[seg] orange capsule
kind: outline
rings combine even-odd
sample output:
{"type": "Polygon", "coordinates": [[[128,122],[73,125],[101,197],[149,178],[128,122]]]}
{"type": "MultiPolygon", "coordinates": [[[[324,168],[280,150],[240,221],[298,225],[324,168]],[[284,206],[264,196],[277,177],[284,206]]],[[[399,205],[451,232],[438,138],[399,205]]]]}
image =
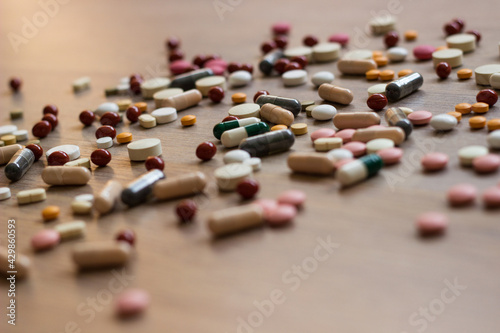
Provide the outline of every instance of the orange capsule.
{"type": "Polygon", "coordinates": [[[485,127],[486,123],[486,118],[482,116],[475,116],[469,119],[469,125],[471,129],[481,129],[485,127]]]}
{"type": "Polygon", "coordinates": [[[42,210],[42,216],[45,221],[48,221],[56,219],[59,216],[60,212],[60,208],[57,206],[48,206],[42,210]]]}
{"type": "Polygon", "coordinates": [[[181,124],[184,126],[190,126],[195,124],[196,122],[196,116],[192,115],[186,115],[181,118],[181,124]]]}
{"type": "Polygon", "coordinates": [[[385,70],[380,72],[380,79],[383,81],[388,81],[393,80],[395,74],[393,70],[385,70]]]}
{"type": "Polygon", "coordinates": [[[366,79],[369,80],[376,80],[378,79],[380,75],[380,71],[376,69],[374,69],[367,71],[365,74],[366,79]]]}
{"type": "Polygon", "coordinates": [[[471,110],[476,113],[482,114],[488,112],[489,110],[489,105],[486,103],[480,102],[476,102],[478,103],[474,103],[471,107],[471,110]]]}
{"type": "Polygon", "coordinates": [[[460,122],[462,118],[462,114],[459,112],[455,111],[451,111],[451,112],[446,113],[450,115],[451,115],[457,119],[457,122],[460,122]]]}
{"type": "Polygon", "coordinates": [[[489,131],[499,130],[500,128],[500,120],[499,118],[495,118],[488,121],[487,124],[486,124],[489,131]]]}
{"type": "Polygon", "coordinates": [[[470,79],[472,77],[473,71],[470,69],[465,68],[457,71],[457,75],[458,79],[464,80],[466,79],[470,79]]]}
{"type": "Polygon", "coordinates": [[[472,106],[468,103],[460,103],[456,105],[455,106],[455,111],[459,112],[462,114],[469,114],[472,110],[472,106]]]}
{"type": "Polygon", "coordinates": [[[414,72],[410,69],[402,69],[404,70],[400,70],[398,73],[398,77],[402,77],[410,74],[414,72]]]}

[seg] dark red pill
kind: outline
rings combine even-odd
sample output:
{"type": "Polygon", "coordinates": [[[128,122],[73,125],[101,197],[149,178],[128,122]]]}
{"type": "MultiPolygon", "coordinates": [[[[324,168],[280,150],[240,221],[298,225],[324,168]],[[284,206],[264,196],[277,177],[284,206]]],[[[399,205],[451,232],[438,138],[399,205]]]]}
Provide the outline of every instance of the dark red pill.
{"type": "Polygon", "coordinates": [[[126,111],[126,115],[127,119],[131,122],[137,122],[140,115],[141,115],[141,111],[135,106],[129,106],[126,111]]]}
{"type": "Polygon", "coordinates": [[[46,136],[51,132],[52,128],[51,124],[48,121],[44,120],[36,123],[32,129],[32,133],[35,137],[42,138],[46,137],[46,136]]]}
{"type": "Polygon", "coordinates": [[[307,67],[308,63],[308,61],[306,57],[304,56],[296,56],[291,59],[291,62],[295,62],[300,64],[303,70],[304,69],[307,67]]]}
{"type": "Polygon", "coordinates": [[[373,94],[368,98],[367,103],[368,107],[373,110],[375,111],[379,111],[383,109],[388,103],[388,101],[385,95],[381,94],[373,94]]]}
{"type": "Polygon", "coordinates": [[[211,142],[207,141],[207,142],[200,143],[196,150],[196,156],[200,159],[204,161],[207,161],[213,158],[217,151],[217,149],[215,145],[211,142]]]}
{"type": "Polygon", "coordinates": [[[22,84],[22,80],[20,78],[16,77],[12,77],[9,81],[9,85],[12,91],[16,93],[18,92],[22,84]]]}
{"type": "Polygon", "coordinates": [[[462,31],[465,26],[465,24],[464,20],[463,20],[459,18],[456,18],[451,21],[455,23],[459,26],[460,31],[462,31]]]}
{"type": "Polygon", "coordinates": [[[49,113],[55,115],[57,117],[58,113],[58,109],[57,106],[50,104],[48,105],[46,105],[43,109],[43,114],[45,114],[49,113]]]}
{"type": "Polygon", "coordinates": [[[105,149],[98,149],[94,151],[93,151],[91,155],[91,162],[99,166],[105,166],[110,162],[112,157],[110,152],[105,149]]]}
{"type": "Polygon", "coordinates": [[[273,41],[268,41],[261,44],[261,50],[263,54],[266,54],[270,52],[276,48],[277,46],[275,42],[273,41]]]}
{"type": "Polygon", "coordinates": [[[191,199],[187,199],[182,201],[176,206],[176,213],[179,218],[182,222],[187,222],[192,220],[196,214],[197,210],[197,205],[195,201],[191,199]]]}
{"type": "Polygon", "coordinates": [[[491,107],[492,106],[498,101],[498,95],[494,90],[490,89],[483,89],[477,94],[476,99],[477,102],[482,102],[487,104],[491,107]]]}
{"type": "Polygon", "coordinates": [[[180,39],[176,37],[171,37],[167,39],[166,44],[167,48],[171,50],[177,49],[180,45],[180,39]]]}
{"type": "Polygon", "coordinates": [[[240,70],[246,71],[252,74],[253,74],[253,72],[254,68],[252,64],[246,63],[244,64],[242,64],[240,70]]]}
{"type": "Polygon", "coordinates": [[[451,66],[446,62],[440,62],[436,67],[436,74],[442,79],[446,79],[451,73],[451,66]]]}
{"type": "Polygon", "coordinates": [[[180,51],[182,50],[175,49],[177,50],[172,50],[169,54],[169,62],[173,62],[177,60],[181,60],[184,59],[184,52],[180,51]]]}
{"type": "Polygon", "coordinates": [[[196,56],[195,56],[192,62],[195,66],[196,65],[201,68],[202,67],[203,67],[206,61],[206,55],[201,54],[196,56]]]}
{"type": "Polygon", "coordinates": [[[240,70],[241,66],[241,63],[235,62],[231,62],[228,64],[227,71],[230,73],[232,73],[236,71],[240,70]]]}
{"type": "Polygon", "coordinates": [[[113,127],[108,125],[105,125],[100,127],[96,130],[95,135],[97,139],[104,137],[111,137],[113,140],[116,136],[116,131],[113,127]]]}
{"type": "Polygon", "coordinates": [[[319,41],[317,37],[312,35],[306,35],[303,40],[303,44],[307,46],[312,47],[317,44],[319,43],[319,41]]]}
{"type": "Polygon", "coordinates": [[[211,101],[215,103],[219,103],[224,97],[225,94],[223,89],[221,87],[217,86],[216,87],[212,87],[208,92],[208,96],[211,101]]]}
{"type": "Polygon", "coordinates": [[[444,28],[443,28],[446,34],[449,35],[458,34],[460,31],[461,30],[459,24],[455,22],[450,22],[446,24],[445,24],[444,28]]]}
{"type": "Polygon", "coordinates": [[[62,151],[56,151],[52,153],[47,157],[47,161],[49,166],[61,166],[70,161],[69,155],[66,152],[62,151]]]}
{"type": "Polygon", "coordinates": [[[399,34],[395,31],[391,31],[387,33],[384,38],[384,42],[387,48],[389,48],[393,47],[397,45],[399,41],[399,34]]]}
{"type": "Polygon", "coordinates": [[[298,70],[302,69],[302,67],[299,63],[295,62],[291,62],[285,66],[284,71],[285,72],[293,70],[298,70]]]}
{"type": "Polygon", "coordinates": [[[26,146],[26,148],[32,151],[35,157],[35,161],[37,161],[41,158],[43,154],[43,150],[41,146],[37,144],[30,144],[26,146]]]}
{"type": "Polygon", "coordinates": [[[286,36],[282,35],[279,35],[274,37],[274,41],[277,47],[277,48],[284,49],[285,49],[288,43],[288,39],[286,36]]]}
{"type": "Polygon", "coordinates": [[[86,126],[90,126],[94,121],[95,119],[95,115],[92,111],[88,110],[85,110],[80,113],[79,118],[80,122],[86,126]]]}
{"type": "Polygon", "coordinates": [[[136,238],[135,232],[133,230],[129,229],[125,229],[121,231],[116,235],[116,240],[119,241],[124,241],[128,243],[132,246],[134,246],[136,238]]]}
{"type": "Polygon", "coordinates": [[[263,95],[269,95],[270,93],[266,90],[260,90],[258,91],[257,91],[253,98],[254,102],[256,102],[258,98],[259,97],[263,95]]]}
{"type": "Polygon", "coordinates": [[[240,119],[239,118],[235,116],[228,116],[226,117],[221,121],[224,122],[236,120],[240,119]]]}
{"type": "Polygon", "coordinates": [[[142,94],[141,93],[141,83],[137,81],[133,81],[135,82],[130,83],[130,90],[136,95],[142,94]]]}
{"type": "Polygon", "coordinates": [[[109,125],[114,127],[120,122],[121,118],[119,114],[115,112],[107,112],[103,114],[100,119],[100,123],[103,125],[109,125]]]}
{"type": "Polygon", "coordinates": [[[144,79],[143,79],[142,75],[138,73],[133,73],[135,74],[130,75],[129,79],[129,83],[136,82],[143,82],[144,79]]]}
{"type": "Polygon", "coordinates": [[[148,171],[153,169],[157,169],[163,171],[165,166],[164,160],[160,157],[156,156],[150,156],[146,159],[145,164],[145,166],[148,171]]]}
{"type": "Polygon", "coordinates": [[[278,60],[277,60],[275,64],[274,65],[274,69],[275,69],[277,73],[282,74],[285,72],[285,68],[290,62],[290,60],[286,58],[282,58],[278,60]]]}
{"type": "Polygon", "coordinates": [[[236,191],[243,199],[250,199],[254,197],[257,193],[259,190],[259,184],[257,180],[253,179],[244,179],[238,183],[236,191]]]}
{"type": "Polygon", "coordinates": [[[482,36],[480,32],[476,30],[468,30],[466,33],[475,35],[476,39],[476,43],[479,43],[481,39],[482,36]]]}
{"type": "Polygon", "coordinates": [[[51,125],[53,130],[57,127],[58,123],[58,121],[57,117],[53,114],[47,113],[42,118],[42,120],[48,121],[51,125]]]}

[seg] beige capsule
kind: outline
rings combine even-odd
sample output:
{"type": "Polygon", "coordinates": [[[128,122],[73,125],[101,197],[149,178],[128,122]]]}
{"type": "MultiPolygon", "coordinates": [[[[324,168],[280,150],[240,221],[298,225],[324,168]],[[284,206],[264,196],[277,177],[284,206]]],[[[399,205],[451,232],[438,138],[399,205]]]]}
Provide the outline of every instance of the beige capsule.
{"type": "Polygon", "coordinates": [[[201,172],[193,172],[195,173],[190,173],[173,178],[166,179],[156,182],[153,188],[153,194],[157,199],[162,200],[167,200],[186,196],[198,193],[203,191],[206,186],[207,182],[206,176],[201,172]]]}
{"type": "Polygon", "coordinates": [[[196,105],[202,100],[202,95],[198,89],[192,89],[177,95],[169,97],[164,99],[162,103],[163,107],[172,107],[179,111],[183,110],[196,105]]]}
{"type": "Polygon", "coordinates": [[[92,210],[92,202],[86,201],[75,200],[71,203],[71,207],[73,214],[77,214],[82,215],[90,214],[92,210]]]}
{"type": "Polygon", "coordinates": [[[333,161],[329,155],[320,153],[310,152],[305,153],[301,152],[297,152],[289,155],[287,162],[288,166],[292,171],[300,173],[312,174],[321,175],[329,175],[333,173],[334,169],[334,165],[333,161]]]}
{"type": "Polygon", "coordinates": [[[129,243],[125,242],[118,242],[114,241],[96,242],[88,242],[79,244],[74,247],[72,254],[73,261],[77,264],[78,267],[82,269],[111,267],[124,265],[129,259],[131,251],[131,247],[129,243]]]}
{"type": "Polygon", "coordinates": [[[8,254],[8,248],[0,245],[0,274],[8,277],[15,274],[17,279],[21,279],[27,276],[29,272],[30,264],[30,259],[26,256],[20,253],[17,250],[13,253],[8,254]],[[11,267],[12,260],[14,260],[14,267],[11,267]],[[16,273],[7,273],[9,272],[18,272],[16,273]]]}
{"type": "Polygon", "coordinates": [[[86,226],[85,222],[81,221],[72,221],[74,222],[69,222],[60,224],[55,226],[54,229],[55,230],[60,234],[61,240],[66,240],[81,237],[85,234],[86,230],[86,226]]]}
{"type": "Polygon", "coordinates": [[[333,121],[334,126],[340,130],[349,128],[350,129],[366,128],[367,127],[380,124],[381,120],[380,116],[373,112],[356,112],[352,113],[339,113],[334,116],[333,121]]]}
{"type": "Polygon", "coordinates": [[[339,86],[331,85],[333,84],[323,83],[318,89],[319,97],[325,100],[345,105],[347,105],[351,103],[354,97],[352,92],[348,89],[339,86]]]}
{"type": "Polygon", "coordinates": [[[213,212],[208,219],[208,227],[214,236],[220,236],[238,232],[247,229],[263,225],[263,212],[261,207],[253,204],[240,206],[228,208],[213,212]]]}
{"type": "Polygon", "coordinates": [[[352,141],[356,141],[367,142],[375,139],[384,138],[392,140],[397,145],[401,144],[405,139],[405,133],[401,128],[397,127],[388,127],[386,128],[372,128],[360,129],[356,130],[352,138],[352,141]]]}
{"type": "Polygon", "coordinates": [[[24,147],[19,144],[11,144],[13,145],[9,145],[2,147],[0,147],[0,165],[2,165],[8,163],[13,156],[14,156],[17,151],[23,149],[23,148],[24,147]]]}
{"type": "Polygon", "coordinates": [[[282,124],[290,127],[294,120],[294,116],[293,113],[279,106],[270,103],[266,103],[261,107],[260,112],[260,116],[264,119],[272,123],[277,124],[282,124]]]}
{"type": "Polygon", "coordinates": [[[42,201],[46,199],[46,193],[45,189],[41,188],[37,188],[33,189],[25,190],[18,192],[18,193],[16,197],[19,205],[37,202],[42,201]]]}
{"type": "Polygon", "coordinates": [[[367,71],[378,68],[374,60],[370,59],[342,59],[338,61],[337,66],[339,70],[342,74],[353,75],[364,75],[367,71]]]}
{"type": "Polygon", "coordinates": [[[73,167],[57,166],[50,166],[45,168],[42,172],[42,179],[46,184],[53,185],[83,185],[87,184],[91,177],[91,172],[87,168],[78,166],[73,167]]]}
{"type": "Polygon", "coordinates": [[[123,187],[118,181],[114,180],[109,180],[99,194],[95,197],[94,202],[94,208],[101,214],[105,214],[110,212],[114,207],[117,201],[121,194],[123,187]]]}

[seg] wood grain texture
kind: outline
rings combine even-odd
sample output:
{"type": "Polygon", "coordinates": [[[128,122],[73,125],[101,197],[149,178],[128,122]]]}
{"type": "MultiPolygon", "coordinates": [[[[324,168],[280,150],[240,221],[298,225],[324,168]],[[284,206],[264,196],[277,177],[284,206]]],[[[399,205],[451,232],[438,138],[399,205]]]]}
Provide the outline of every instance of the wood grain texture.
{"type": "MultiPolygon", "coordinates": [[[[28,254],[32,260],[31,278],[17,284],[18,326],[6,325],[7,282],[0,283],[2,310],[0,332],[328,332],[498,332],[500,299],[498,280],[500,252],[499,211],[485,211],[479,203],[467,209],[447,208],[445,192],[452,184],[470,182],[482,190],[499,182],[498,174],[482,176],[459,166],[456,149],[469,144],[486,145],[486,130],[469,131],[466,115],[457,129],[444,135],[435,134],[430,127],[416,128],[410,139],[401,146],[406,151],[402,163],[385,169],[379,176],[348,190],[340,190],[334,179],[291,174],[286,165],[287,153],[264,158],[262,171],[255,175],[261,184],[260,198],[274,198],[284,189],[296,188],[307,192],[308,202],[291,227],[283,229],[260,229],[213,241],[206,229],[206,217],[211,211],[241,203],[237,194],[219,194],[213,181],[213,170],[222,164],[223,146],[212,161],[200,164],[193,152],[201,141],[214,141],[211,127],[227,115],[232,92],[245,92],[250,100],[259,89],[301,100],[320,100],[312,85],[284,89],[280,78],[263,78],[258,74],[250,86],[227,92],[223,103],[214,106],[207,100],[179,115],[194,114],[199,119],[194,127],[182,128],[179,121],[148,130],[124,122],[117,131],[131,131],[136,139],[158,137],[162,142],[167,178],[198,169],[211,178],[206,193],[195,197],[200,208],[195,223],[179,226],[173,210],[178,201],[145,204],[130,210],[123,207],[108,216],[73,217],[69,208],[74,195],[99,192],[108,179],[116,179],[124,184],[146,171],[142,163],[129,162],[125,146],[115,145],[110,151],[114,158],[106,168],[93,168],[93,178],[87,186],[47,188],[48,198],[43,202],[18,207],[15,198],[0,203],[0,243],[5,245],[7,218],[16,218],[18,251],[28,254]],[[78,273],[70,258],[71,248],[78,242],[110,239],[125,226],[138,232],[136,253],[124,271],[131,279],[116,280],[123,269],[78,273]],[[77,218],[87,222],[88,234],[84,240],[66,242],[50,252],[35,254],[29,248],[30,237],[38,231],[77,218]],[[144,288],[152,294],[152,305],[144,316],[130,321],[118,321],[113,315],[113,291],[122,286],[144,288]],[[423,241],[415,235],[414,220],[419,213],[432,210],[447,213],[452,221],[446,237],[423,241]],[[450,165],[444,173],[423,174],[418,163],[421,156],[429,151],[443,151],[450,155],[450,165]],[[467,288],[447,304],[440,300],[448,283],[456,280],[467,288]],[[53,204],[61,206],[62,214],[56,222],[42,223],[40,209],[53,204]],[[270,315],[256,315],[259,304],[279,294],[278,301],[270,315]],[[316,248],[329,239],[339,246],[330,252],[316,248]],[[418,314],[420,308],[434,307],[428,320],[418,314]],[[241,328],[241,320],[259,327],[241,328]],[[303,264],[308,271],[295,272],[303,264]]],[[[189,60],[199,53],[218,53],[229,61],[258,63],[260,43],[270,38],[269,27],[276,20],[288,20],[294,25],[289,45],[298,46],[305,34],[315,34],[323,41],[334,32],[348,32],[352,38],[350,48],[384,49],[382,40],[361,34],[374,12],[397,10],[398,30],[418,29],[419,41],[399,44],[410,49],[420,44],[445,45],[442,25],[457,15],[484,35],[478,50],[464,56],[464,67],[473,68],[486,63],[499,63],[498,44],[497,1],[411,1],[331,1],[315,0],[300,2],[271,1],[236,1],[219,17],[212,1],[155,1],[70,2],[59,5],[58,11],[15,52],[7,37],[10,32],[21,34],[23,16],[30,20],[43,8],[36,2],[2,2],[0,51],[2,55],[0,112],[2,124],[10,123],[8,111],[20,106],[26,117],[13,123],[30,131],[45,104],[54,103],[60,108],[60,127],[41,142],[44,150],[63,143],[80,145],[82,156],[88,157],[95,148],[95,125],[84,129],[77,120],[79,112],[119,98],[104,98],[103,89],[136,72],[148,77],[167,74],[164,39],[173,34],[182,39],[182,49],[189,60]],[[92,89],[75,95],[71,92],[71,81],[82,76],[92,77],[92,89]],[[4,84],[12,74],[23,77],[22,93],[13,97],[4,84]]],[[[457,81],[455,70],[447,81],[438,80],[430,62],[414,62],[412,55],[407,62],[386,67],[397,71],[409,67],[425,76],[422,90],[392,105],[449,113],[458,102],[474,102],[478,88],[473,80],[457,81]]],[[[336,74],[335,84],[352,89],[355,99],[350,106],[338,106],[339,112],[366,111],[367,88],[373,84],[361,78],[340,76],[334,63],[308,66],[309,74],[328,69],[336,74]]],[[[46,186],[39,177],[46,158],[36,163],[22,180],[9,185],[1,169],[0,186],[9,186],[14,195],[22,189],[46,186]]],[[[313,151],[308,134],[297,139],[292,151],[313,151]]],[[[316,122],[302,114],[298,121],[307,123],[310,130],[332,126],[331,122],[316,122]]],[[[488,119],[500,116],[497,105],[486,115],[488,119]]]]}

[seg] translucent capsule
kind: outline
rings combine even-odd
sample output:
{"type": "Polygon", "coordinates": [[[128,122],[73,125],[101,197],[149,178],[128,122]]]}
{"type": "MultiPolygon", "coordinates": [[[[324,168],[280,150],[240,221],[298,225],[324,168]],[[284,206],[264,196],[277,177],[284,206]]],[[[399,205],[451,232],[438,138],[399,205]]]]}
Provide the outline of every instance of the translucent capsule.
{"type": "Polygon", "coordinates": [[[358,159],[343,165],[337,170],[336,175],[336,179],[344,186],[350,186],[377,174],[379,170],[383,167],[383,160],[379,155],[375,154],[369,154],[358,159]]]}
{"type": "Polygon", "coordinates": [[[268,95],[262,95],[257,98],[256,103],[262,107],[263,105],[268,103],[276,105],[281,107],[292,112],[296,116],[301,112],[302,106],[300,102],[297,99],[276,96],[268,95]]]}
{"type": "Polygon", "coordinates": [[[175,77],[170,84],[169,88],[180,88],[185,91],[196,88],[195,82],[200,79],[205,77],[214,75],[211,69],[206,68],[202,69],[193,71],[186,74],[180,75],[175,77]]]}
{"type": "Polygon", "coordinates": [[[230,130],[223,133],[221,137],[221,142],[225,147],[229,148],[237,146],[241,143],[241,141],[249,137],[250,137],[265,133],[270,131],[269,126],[263,122],[252,124],[230,130]]]}
{"type": "Polygon", "coordinates": [[[127,185],[127,186],[121,193],[121,200],[129,206],[135,206],[140,204],[146,201],[151,193],[154,184],[158,181],[166,177],[163,172],[157,169],[153,169],[139,177],[127,185]]]}
{"type": "Polygon", "coordinates": [[[411,74],[404,76],[390,83],[386,87],[385,94],[389,102],[393,102],[397,101],[410,94],[418,90],[423,84],[423,78],[421,74],[415,72],[411,74]]]}
{"type": "Polygon", "coordinates": [[[5,167],[4,171],[7,178],[12,181],[16,181],[22,178],[24,175],[30,168],[33,164],[35,160],[35,156],[33,152],[27,148],[19,150],[14,154],[9,162],[5,167]]]}
{"type": "Polygon", "coordinates": [[[223,133],[226,131],[240,127],[260,122],[260,119],[255,117],[250,117],[242,119],[228,121],[219,123],[215,125],[213,129],[213,136],[220,140],[223,133]]]}
{"type": "Polygon", "coordinates": [[[282,50],[277,49],[265,55],[264,57],[259,64],[259,68],[260,70],[263,74],[268,75],[273,71],[274,65],[278,59],[283,58],[284,54],[282,50]]]}
{"type": "Polygon", "coordinates": [[[386,112],[384,117],[387,122],[390,126],[396,126],[402,129],[405,133],[406,140],[412,132],[413,126],[411,122],[407,117],[403,110],[399,109],[401,108],[393,107],[395,108],[389,108],[386,112]]]}
{"type": "Polygon", "coordinates": [[[245,139],[240,143],[239,148],[246,151],[253,157],[258,157],[265,156],[281,152],[286,151],[294,144],[295,138],[291,130],[287,129],[283,130],[274,131],[252,137],[245,139]]]}

